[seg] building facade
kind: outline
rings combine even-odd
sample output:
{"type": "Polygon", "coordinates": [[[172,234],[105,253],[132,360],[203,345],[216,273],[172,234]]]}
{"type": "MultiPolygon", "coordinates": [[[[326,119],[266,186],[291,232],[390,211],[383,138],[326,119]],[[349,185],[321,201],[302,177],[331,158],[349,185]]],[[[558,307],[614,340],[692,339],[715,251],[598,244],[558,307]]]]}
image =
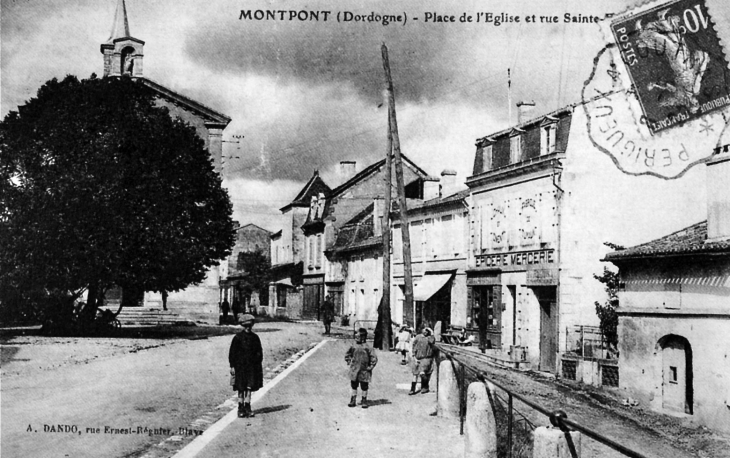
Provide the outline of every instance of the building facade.
{"type": "MultiPolygon", "coordinates": [[[[468,315],[474,317],[485,309],[488,344],[510,357],[523,354],[533,369],[561,374],[562,355],[581,353],[581,338],[574,329],[599,326],[594,303],[605,300],[604,286],[593,277],[603,271],[602,259],[609,250],[605,242],[626,245],[658,236],[672,224],[692,224],[694,209],[703,207],[702,189],[688,194],[685,180],[695,170],[674,179],[630,175],[619,170],[609,157],[595,148],[587,132],[588,119],[582,104],[565,107],[547,114],[522,121],[516,125],[477,140],[473,174],[465,181],[470,190],[469,266],[467,272],[468,315]],[[667,203],[657,208],[656,201],[667,203]]],[[[473,319],[467,328],[476,332],[473,319]]]]}
{"type": "Polygon", "coordinates": [[[328,292],[335,304],[336,314],[348,316],[353,325],[373,325],[377,320],[378,306],[382,296],[383,276],[383,245],[381,221],[383,208],[383,200],[376,200],[347,222],[338,231],[334,243],[327,253],[329,261],[327,274],[328,292]]]}
{"type": "MultiPolygon", "coordinates": [[[[124,0],[118,1],[110,37],[99,47],[103,57],[103,77],[130,77],[152,89],[156,96],[156,105],[168,108],[171,116],[178,118],[193,126],[209,152],[216,171],[220,171],[222,147],[222,135],[231,118],[158,83],[144,76],[143,65],[145,42],[131,35],[126,8],[124,0]]],[[[200,284],[192,285],[181,291],[168,293],[167,304],[181,314],[207,321],[216,321],[218,313],[220,271],[218,266],[213,266],[208,271],[205,279],[200,284]]],[[[142,303],[148,307],[161,307],[162,299],[159,293],[145,293],[142,303]]],[[[110,291],[112,297],[119,292],[110,291]]]]}
{"type": "MultiPolygon", "coordinates": [[[[323,224],[321,228],[324,243],[321,247],[325,253],[323,270],[326,293],[331,295],[335,303],[335,308],[352,321],[359,321],[364,325],[374,327],[383,292],[382,223],[384,215],[384,201],[386,177],[386,160],[382,159],[360,171],[331,192],[324,207],[323,224]]],[[[422,202],[425,183],[430,179],[425,171],[403,155],[403,175],[406,198],[411,202],[422,202]]],[[[391,172],[395,189],[395,173],[393,165],[391,172]]],[[[317,248],[317,244],[313,242],[312,247],[317,248]]]]}
{"type": "MultiPolygon", "coordinates": [[[[413,307],[404,307],[404,267],[402,249],[402,228],[396,214],[392,215],[392,272],[391,305],[393,320],[399,323],[406,323],[419,329],[424,326],[433,327],[440,321],[444,330],[449,325],[469,326],[471,318],[467,312],[467,296],[466,281],[469,209],[468,203],[469,191],[465,190],[445,197],[437,197],[408,206],[407,217],[411,246],[411,258],[414,302],[413,307]]],[[[427,192],[426,198],[434,195],[427,192]]],[[[435,186],[440,186],[437,180],[435,186]]]]}
{"type": "MultiPolygon", "coordinates": [[[[479,313],[486,313],[486,347],[505,350],[514,347],[528,348],[527,355],[534,367],[551,372],[556,371],[560,329],[559,314],[577,314],[570,305],[559,300],[561,254],[559,232],[565,197],[561,178],[570,134],[572,110],[566,108],[478,140],[473,173],[467,180],[471,195],[469,249],[470,254],[467,272],[467,330],[477,333],[479,313]]],[[[595,317],[587,314],[580,319],[596,322],[595,317]]]]}
{"type": "Polygon", "coordinates": [[[271,251],[271,232],[251,223],[236,228],[235,244],[231,254],[225,262],[221,264],[220,271],[221,279],[219,283],[220,291],[219,302],[226,300],[231,304],[238,303],[247,312],[257,312],[262,305],[267,306],[269,290],[268,285],[263,289],[251,282],[250,276],[251,272],[247,271],[245,267],[247,255],[251,257],[260,265],[255,267],[260,271],[269,270],[271,263],[270,257],[271,251]]]}
{"type": "Polygon", "coordinates": [[[730,194],[726,191],[730,175],[730,152],[715,155],[707,164],[708,186],[708,220],[704,221],[650,242],[608,254],[605,259],[619,267],[620,283],[619,291],[618,324],[620,388],[654,410],[695,419],[698,423],[723,432],[730,432],[730,194]]]}
{"type": "Polygon", "coordinates": [[[331,189],[320,177],[318,171],[314,171],[313,175],[290,203],[280,209],[286,221],[282,229],[271,236],[271,268],[272,282],[269,288],[269,299],[267,307],[261,306],[258,312],[272,316],[280,316],[295,319],[301,319],[303,315],[303,296],[304,292],[303,283],[304,262],[306,258],[306,237],[302,227],[307,221],[312,200],[321,194],[326,195],[330,193],[331,189]]]}

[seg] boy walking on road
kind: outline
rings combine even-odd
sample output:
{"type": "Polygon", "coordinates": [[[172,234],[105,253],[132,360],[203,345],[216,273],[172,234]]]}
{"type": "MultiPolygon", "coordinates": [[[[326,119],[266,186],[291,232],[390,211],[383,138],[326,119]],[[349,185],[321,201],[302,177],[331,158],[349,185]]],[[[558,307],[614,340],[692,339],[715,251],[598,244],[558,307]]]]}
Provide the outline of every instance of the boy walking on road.
{"type": "Polygon", "coordinates": [[[376,365],[378,360],[374,350],[366,344],[367,336],[367,329],[360,328],[355,342],[348,350],[345,356],[345,360],[349,366],[349,370],[352,392],[349,407],[356,407],[357,390],[359,385],[362,391],[362,395],[361,404],[362,408],[368,408],[367,397],[368,390],[372,375],[372,370],[376,365]]]}
{"type": "Polygon", "coordinates": [[[429,382],[431,374],[433,371],[433,357],[435,342],[432,330],[428,327],[424,327],[422,334],[415,337],[412,344],[412,369],[413,379],[409,395],[417,395],[416,386],[420,375],[421,383],[421,393],[425,394],[429,392],[429,382]]]}

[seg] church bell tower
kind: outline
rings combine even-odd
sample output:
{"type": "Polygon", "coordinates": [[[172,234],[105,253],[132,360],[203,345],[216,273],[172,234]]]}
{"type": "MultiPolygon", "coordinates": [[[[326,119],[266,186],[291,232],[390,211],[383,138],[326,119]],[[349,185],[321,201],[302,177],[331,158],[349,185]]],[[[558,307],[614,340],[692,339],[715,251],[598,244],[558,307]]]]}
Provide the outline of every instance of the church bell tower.
{"type": "Polygon", "coordinates": [[[144,41],[131,37],[126,9],[125,0],[118,0],[117,6],[111,33],[109,38],[105,43],[101,44],[100,50],[104,57],[104,76],[120,76],[124,75],[134,77],[143,77],[143,51],[144,41]]]}

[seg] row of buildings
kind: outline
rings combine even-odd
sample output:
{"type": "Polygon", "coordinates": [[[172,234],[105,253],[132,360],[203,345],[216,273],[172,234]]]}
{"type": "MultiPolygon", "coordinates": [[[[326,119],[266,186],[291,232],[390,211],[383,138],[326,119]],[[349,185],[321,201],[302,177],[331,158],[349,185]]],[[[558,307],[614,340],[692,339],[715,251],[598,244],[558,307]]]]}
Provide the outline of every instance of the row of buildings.
{"type": "MultiPolygon", "coordinates": [[[[708,221],[684,221],[685,213],[671,202],[687,202],[682,181],[628,176],[617,170],[606,156],[592,148],[586,133],[586,116],[577,104],[537,117],[530,117],[531,103],[521,103],[519,124],[477,140],[471,176],[459,179],[448,169],[435,178],[406,157],[404,163],[414,287],[414,308],[404,307],[404,280],[400,223],[396,212],[391,214],[391,313],[393,321],[419,326],[441,323],[465,327],[468,333],[478,334],[478,314],[486,313],[488,346],[507,359],[525,359],[532,368],[598,384],[617,386],[659,410],[694,416],[703,423],[724,430],[730,422],[730,342],[726,336],[730,334],[730,198],[725,184],[730,176],[728,153],[719,152],[707,165],[708,221]],[[619,360],[588,353],[576,330],[598,326],[594,303],[606,301],[605,286],[594,278],[610,262],[621,268],[619,360]],[[657,227],[651,221],[687,228],[637,247],[611,253],[604,242],[655,239],[657,227]],[[593,369],[594,375],[581,374],[580,365],[593,369]],[[628,215],[645,214],[645,220],[630,219],[628,215]]],[[[345,181],[331,189],[316,172],[293,200],[281,209],[288,223],[270,236],[270,257],[273,277],[265,300],[256,302],[259,313],[296,319],[316,320],[326,293],[335,301],[337,314],[363,324],[374,324],[383,289],[382,226],[384,209],[385,159],[354,173],[355,163],[341,163],[345,181]]]]}
{"type": "MultiPolygon", "coordinates": [[[[358,171],[354,162],[341,162],[342,183],[332,189],[316,172],[297,195],[281,211],[287,223],[274,234],[253,224],[238,227],[233,256],[220,266],[211,269],[204,282],[168,296],[177,311],[186,309],[202,316],[216,314],[221,300],[238,301],[250,311],[295,319],[317,320],[326,293],[335,301],[337,314],[365,324],[375,321],[383,290],[382,230],[391,230],[390,305],[394,322],[415,325],[458,325],[475,334],[480,313],[487,318],[487,337],[494,352],[513,359],[524,359],[535,369],[586,380],[576,366],[597,367],[598,380],[609,380],[656,410],[689,416],[716,429],[730,431],[730,196],[730,152],[721,148],[702,166],[706,172],[706,202],[689,199],[682,178],[671,180],[624,174],[593,145],[587,133],[588,116],[578,103],[541,116],[531,116],[532,103],[521,103],[518,124],[477,139],[471,176],[458,178],[448,169],[435,178],[408,158],[403,159],[414,279],[414,308],[404,307],[404,280],[400,221],[393,217],[389,228],[383,228],[385,179],[385,158],[358,171]],[[619,361],[589,357],[573,330],[598,325],[593,302],[606,300],[603,285],[593,278],[610,262],[619,267],[619,361]],[[272,268],[269,288],[252,289],[249,272],[241,269],[241,254],[258,252],[272,268]],[[687,203],[708,208],[705,221],[688,221],[687,203]],[[603,242],[624,244],[626,240],[649,242],[611,253],[603,242]]],[[[158,103],[196,128],[218,170],[221,164],[222,134],[231,118],[143,76],[144,42],[130,35],[124,0],[119,0],[111,37],[101,45],[105,76],[130,76],[156,90],[158,103]]],[[[144,304],[155,308],[161,300],[160,294],[146,294],[144,304]]]]}

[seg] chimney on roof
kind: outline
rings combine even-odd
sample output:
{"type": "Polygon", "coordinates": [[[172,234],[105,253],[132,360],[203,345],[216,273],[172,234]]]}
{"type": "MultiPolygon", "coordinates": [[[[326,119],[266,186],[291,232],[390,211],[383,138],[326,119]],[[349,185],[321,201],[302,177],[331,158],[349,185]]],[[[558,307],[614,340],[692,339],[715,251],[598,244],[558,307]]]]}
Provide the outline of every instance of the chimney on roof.
{"type": "Polygon", "coordinates": [[[713,241],[726,240],[730,239],[730,194],[727,190],[727,185],[730,180],[730,145],[726,145],[719,148],[715,155],[706,163],[707,177],[707,209],[708,213],[707,230],[707,241],[713,241]]]}
{"type": "Polygon", "coordinates": [[[527,121],[533,117],[533,113],[536,105],[534,101],[521,101],[516,104],[518,111],[518,124],[522,124],[523,122],[527,121]]]}
{"type": "Polygon", "coordinates": [[[353,177],[356,173],[356,161],[340,161],[339,168],[339,174],[343,182],[353,177]]]}
{"type": "Polygon", "coordinates": [[[425,178],[424,177],[423,188],[423,197],[424,201],[435,199],[441,197],[440,192],[440,188],[441,186],[439,178],[430,176],[425,178]]]}
{"type": "Polygon", "coordinates": [[[441,197],[447,196],[453,193],[457,186],[457,171],[450,169],[446,169],[441,172],[441,197]]]}

